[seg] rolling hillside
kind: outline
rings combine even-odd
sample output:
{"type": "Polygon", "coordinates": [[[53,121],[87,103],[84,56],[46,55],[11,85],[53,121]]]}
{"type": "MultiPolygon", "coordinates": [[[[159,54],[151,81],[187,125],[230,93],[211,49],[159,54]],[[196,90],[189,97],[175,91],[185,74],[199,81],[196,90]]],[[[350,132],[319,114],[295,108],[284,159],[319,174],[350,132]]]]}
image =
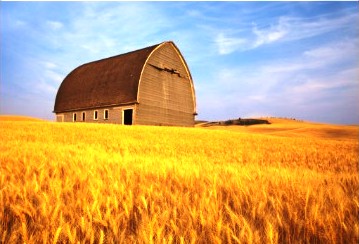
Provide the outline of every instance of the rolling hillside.
{"type": "Polygon", "coordinates": [[[287,119],[272,118],[268,120],[270,124],[264,124],[247,126],[229,125],[228,126],[222,125],[210,125],[203,123],[197,125],[198,128],[202,128],[220,130],[227,130],[235,132],[250,133],[288,137],[305,137],[326,139],[343,140],[351,139],[354,140],[359,140],[359,125],[343,125],[325,124],[303,121],[287,119]]]}
{"type": "Polygon", "coordinates": [[[38,118],[27,116],[11,115],[0,115],[0,121],[40,121],[38,122],[43,121],[44,123],[44,120],[38,118]]]}

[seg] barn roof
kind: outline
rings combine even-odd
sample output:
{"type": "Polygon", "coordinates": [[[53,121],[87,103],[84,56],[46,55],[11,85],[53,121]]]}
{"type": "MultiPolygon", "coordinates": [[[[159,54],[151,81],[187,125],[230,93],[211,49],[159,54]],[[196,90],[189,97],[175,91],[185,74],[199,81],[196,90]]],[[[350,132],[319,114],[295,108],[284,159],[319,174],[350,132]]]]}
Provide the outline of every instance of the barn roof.
{"type": "Polygon", "coordinates": [[[54,111],[55,113],[83,109],[106,106],[125,104],[135,103],[137,99],[137,94],[139,82],[142,70],[145,64],[147,59],[154,49],[155,49],[163,43],[138,50],[88,63],[81,65],[68,74],[60,86],[56,96],[54,111]]]}

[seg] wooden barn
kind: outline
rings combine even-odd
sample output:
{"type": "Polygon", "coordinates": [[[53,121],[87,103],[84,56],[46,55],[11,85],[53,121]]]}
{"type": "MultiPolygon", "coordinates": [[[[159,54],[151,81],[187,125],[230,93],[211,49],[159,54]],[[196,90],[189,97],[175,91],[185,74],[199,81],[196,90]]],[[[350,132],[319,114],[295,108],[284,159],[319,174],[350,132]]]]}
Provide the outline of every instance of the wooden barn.
{"type": "Polygon", "coordinates": [[[194,120],[196,113],[196,100],[193,82],[189,69],[180,51],[173,42],[169,41],[138,50],[112,57],[84,64],[76,68],[64,79],[57,92],[54,108],[57,122],[80,122],[113,123],[129,125],[160,125],[183,126],[194,126],[194,120]]]}

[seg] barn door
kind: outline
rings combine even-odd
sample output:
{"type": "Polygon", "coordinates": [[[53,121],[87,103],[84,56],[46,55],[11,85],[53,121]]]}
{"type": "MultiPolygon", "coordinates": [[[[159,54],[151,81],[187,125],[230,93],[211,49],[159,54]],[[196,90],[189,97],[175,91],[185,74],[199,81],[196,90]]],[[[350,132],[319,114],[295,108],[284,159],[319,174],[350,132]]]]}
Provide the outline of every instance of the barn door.
{"type": "Polygon", "coordinates": [[[132,125],[133,117],[133,109],[126,109],[124,110],[123,111],[123,124],[126,125],[132,125]]]}

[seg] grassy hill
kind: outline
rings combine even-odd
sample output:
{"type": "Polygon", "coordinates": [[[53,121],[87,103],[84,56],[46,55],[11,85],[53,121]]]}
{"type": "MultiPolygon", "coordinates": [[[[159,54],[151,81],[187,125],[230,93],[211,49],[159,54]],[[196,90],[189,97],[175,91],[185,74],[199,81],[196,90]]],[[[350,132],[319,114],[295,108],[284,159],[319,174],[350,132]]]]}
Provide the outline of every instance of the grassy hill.
{"type": "Polygon", "coordinates": [[[358,166],[358,140],[354,140],[351,127],[334,127],[347,132],[334,136],[328,136],[327,130],[333,127],[318,124],[272,121],[271,125],[248,127],[230,126],[226,127],[190,128],[106,125],[78,123],[64,123],[0,120],[0,243],[76,242],[97,243],[112,242],[125,243],[235,243],[239,242],[270,243],[314,242],[319,243],[356,243],[359,239],[359,225],[357,219],[359,208],[357,192],[359,187],[358,166]]]}
{"type": "Polygon", "coordinates": [[[349,125],[340,125],[316,123],[304,121],[295,120],[291,119],[269,118],[270,119],[265,118],[270,124],[261,124],[248,126],[228,125],[223,125],[203,123],[196,125],[196,127],[209,129],[233,131],[234,132],[251,133],[280,136],[285,137],[305,137],[323,139],[345,140],[349,139],[358,140],[359,138],[359,126],[349,125]]]}
{"type": "Polygon", "coordinates": [[[28,116],[12,115],[0,115],[0,121],[44,121],[44,120],[37,118],[28,116]]]}

